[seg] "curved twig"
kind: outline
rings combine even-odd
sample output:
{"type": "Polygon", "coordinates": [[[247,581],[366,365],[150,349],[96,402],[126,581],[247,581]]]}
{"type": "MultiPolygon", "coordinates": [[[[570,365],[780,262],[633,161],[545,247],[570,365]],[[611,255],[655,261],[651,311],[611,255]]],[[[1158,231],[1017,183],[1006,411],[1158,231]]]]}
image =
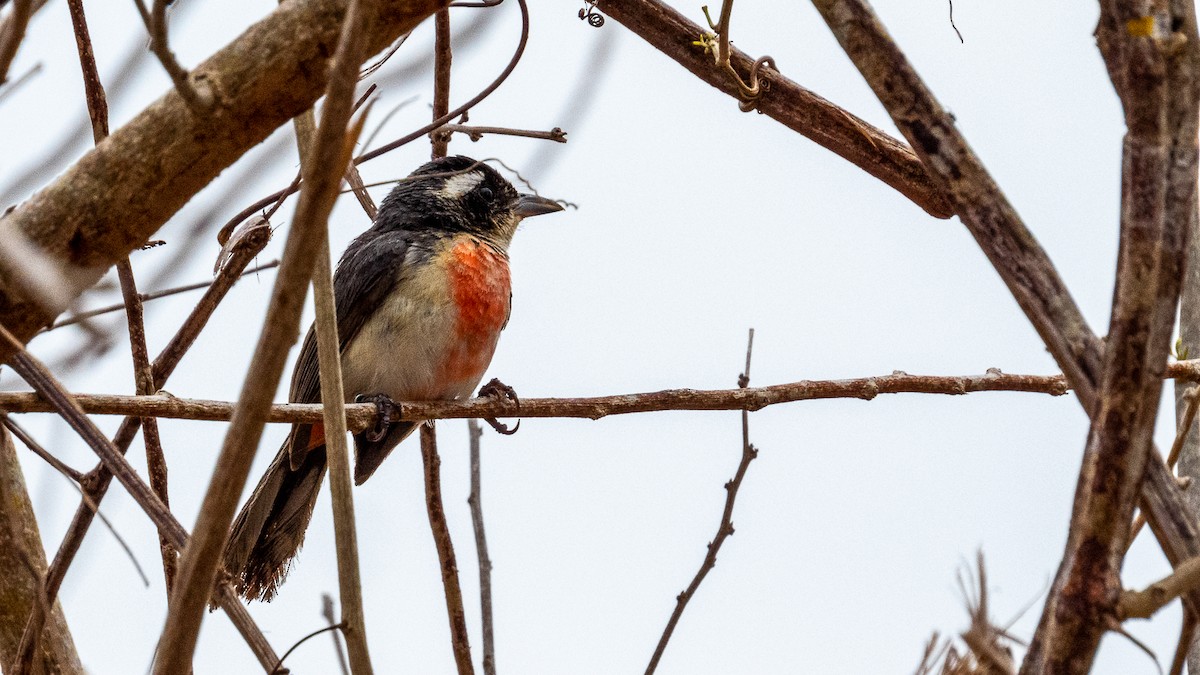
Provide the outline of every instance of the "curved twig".
{"type": "Polygon", "coordinates": [[[486,98],[500,86],[513,71],[521,58],[525,49],[529,33],[529,12],[526,0],[517,0],[521,13],[521,33],[518,46],[508,64],[496,79],[470,100],[423,127],[377,149],[363,153],[353,160],[355,165],[366,162],[415,140],[440,127],[472,108],[486,98]]]}

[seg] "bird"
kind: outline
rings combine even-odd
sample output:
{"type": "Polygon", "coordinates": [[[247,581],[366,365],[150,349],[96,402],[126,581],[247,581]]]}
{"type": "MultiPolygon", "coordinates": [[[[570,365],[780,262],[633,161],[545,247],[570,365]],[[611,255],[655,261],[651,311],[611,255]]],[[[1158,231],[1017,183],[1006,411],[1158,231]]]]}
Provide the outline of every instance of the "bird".
{"type": "MultiPolygon", "coordinates": [[[[488,367],[511,312],[511,282],[508,247],[522,219],[563,210],[560,203],[535,195],[521,193],[493,167],[465,156],[451,156],[427,162],[402,181],[385,197],[370,228],[353,240],[340,258],[333,279],[344,391],[347,401],[373,400],[383,413],[393,400],[453,400],[471,397],[488,367]]],[[[275,596],[303,542],[326,470],[324,424],[296,424],[235,520],[224,553],[224,565],[241,597],[268,602],[275,596]]],[[[421,422],[398,421],[354,434],[354,482],[360,486],[421,422]]],[[[308,330],[293,371],[288,400],[297,403],[321,402],[315,326],[308,330]]]]}

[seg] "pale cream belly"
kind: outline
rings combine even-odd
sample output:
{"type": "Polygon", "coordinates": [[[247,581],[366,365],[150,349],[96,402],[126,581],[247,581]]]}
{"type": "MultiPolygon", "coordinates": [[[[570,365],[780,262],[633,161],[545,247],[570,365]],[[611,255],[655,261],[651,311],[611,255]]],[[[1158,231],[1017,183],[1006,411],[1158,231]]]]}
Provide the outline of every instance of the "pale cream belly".
{"type": "Polygon", "coordinates": [[[396,400],[438,400],[466,398],[473,394],[493,356],[502,325],[481,333],[460,331],[458,311],[446,272],[437,265],[429,265],[419,274],[408,277],[400,291],[392,294],[349,344],[342,355],[343,379],[347,402],[359,395],[385,394],[396,400]]]}

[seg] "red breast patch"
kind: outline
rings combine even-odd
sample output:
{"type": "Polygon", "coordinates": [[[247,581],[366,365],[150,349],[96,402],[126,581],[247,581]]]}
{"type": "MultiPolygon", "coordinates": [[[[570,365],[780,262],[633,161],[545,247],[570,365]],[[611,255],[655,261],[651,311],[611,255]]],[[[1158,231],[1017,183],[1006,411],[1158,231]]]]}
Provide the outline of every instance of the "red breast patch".
{"type": "Polygon", "coordinates": [[[456,344],[452,347],[443,371],[444,381],[455,382],[480,378],[490,362],[498,336],[509,316],[511,292],[511,277],[507,258],[503,254],[473,238],[464,238],[453,245],[448,255],[448,270],[451,292],[454,297],[458,312],[456,344]]]}

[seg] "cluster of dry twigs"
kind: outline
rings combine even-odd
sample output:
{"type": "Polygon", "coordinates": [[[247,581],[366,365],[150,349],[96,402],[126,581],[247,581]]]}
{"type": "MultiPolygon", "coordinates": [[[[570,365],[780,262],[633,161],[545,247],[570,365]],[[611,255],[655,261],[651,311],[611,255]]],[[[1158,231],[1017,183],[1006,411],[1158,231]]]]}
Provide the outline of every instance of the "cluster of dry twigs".
{"type": "MultiPolygon", "coordinates": [[[[498,2],[312,0],[289,2],[189,72],[169,49],[166,0],[137,1],[154,54],[172,79],[173,92],[110,135],[105,91],[92,52],[82,0],[69,0],[94,141],[104,147],[86,154],[62,176],[0,219],[0,356],[34,391],[0,394],[5,431],[0,461],[0,595],[18,598],[0,618],[0,664],[9,672],[82,672],[56,597],[114,477],[157,526],[171,606],[154,667],[156,673],[188,673],[209,599],[226,611],[267,672],[281,672],[283,661],[224,581],[219,565],[222,548],[266,422],[323,420],[328,429],[341,614],[328,620],[345,638],[350,672],[372,673],[363,614],[345,433],[373,424],[373,407],[342,404],[327,221],[344,179],[370,219],[376,209],[355,166],[429,135],[434,156],[445,155],[450,134],[502,133],[563,142],[564,132],[467,126],[464,115],[503,83],[521,57],[530,26],[524,0],[519,45],[498,78],[463,105],[450,109],[450,5],[490,8],[498,2]],[[128,256],[216,174],[288,120],[293,120],[303,168],[294,183],[237,213],[222,231],[223,257],[214,280],[168,345],[151,360],[142,319],[142,301],[128,256]],[[237,402],[191,401],[158,394],[217,306],[271,237],[270,219],[286,198],[300,194],[259,342],[237,402]],[[136,396],[72,394],[24,346],[37,332],[75,321],[87,327],[98,312],[54,322],[79,293],[117,266],[136,376],[136,396]],[[352,153],[369,111],[371,90],[355,99],[357,84],[382,66],[362,66],[432,15],[436,17],[434,117],[430,124],[355,157],[352,153]],[[156,428],[159,416],[231,421],[197,524],[188,533],[169,509],[166,465],[156,428]],[[49,565],[45,560],[8,431],[76,484],[82,496],[74,521],[49,565]],[[310,282],[315,291],[324,405],[271,405],[310,282]],[[96,451],[101,463],[85,474],[48,454],[8,413],[57,412],[96,451]],[[124,458],[139,428],[143,433],[151,479],[145,483],[124,458]],[[125,416],[111,440],[90,419],[95,413],[125,416]],[[324,96],[319,121],[311,107],[324,96]]],[[[1191,229],[1196,221],[1197,125],[1200,118],[1200,42],[1193,3],[1102,0],[1098,42],[1126,115],[1120,261],[1107,343],[1091,331],[1051,261],[864,0],[813,0],[818,10],[909,143],[896,140],[778,73],[769,57],[752,58],[730,46],[731,0],[724,0],[719,20],[704,30],[656,0],[597,0],[588,5],[636,34],[713,86],[856,164],[937,217],[958,216],[980,245],[1061,368],[1064,375],[917,376],[905,374],[749,388],[750,348],[738,388],[720,391],[677,390],[586,399],[404,403],[407,420],[518,416],[590,417],[657,410],[742,410],[743,450],[715,535],[699,572],[679,598],[646,672],[654,671],[683,612],[731,533],[735,497],[757,452],[749,439],[748,412],[782,402],[906,392],[950,394],[1002,390],[1075,395],[1092,420],[1064,559],[1024,657],[1021,672],[1089,672],[1100,638],[1129,618],[1146,617],[1180,597],[1187,617],[1172,672],[1179,672],[1200,616],[1200,529],[1172,467],[1187,448],[1198,396],[1192,395],[1169,460],[1162,459],[1150,442],[1163,378],[1198,380],[1200,362],[1167,364],[1176,311],[1183,293],[1183,345],[1200,354],[1200,289],[1180,285],[1191,229]],[[1143,591],[1123,591],[1119,573],[1139,509],[1177,572],[1143,591]]],[[[966,654],[932,640],[920,672],[1015,672],[1011,637],[988,619],[986,578],[981,558],[978,582],[967,594],[972,626],[962,635],[966,654]]],[[[455,554],[444,516],[433,427],[421,427],[429,524],[437,545],[458,672],[474,672],[455,554]]],[[[481,580],[483,672],[495,673],[488,553],[482,519],[478,427],[472,426],[472,511],[481,580]]],[[[0,99],[21,86],[7,71],[42,0],[11,0],[0,34],[0,99]]]]}

